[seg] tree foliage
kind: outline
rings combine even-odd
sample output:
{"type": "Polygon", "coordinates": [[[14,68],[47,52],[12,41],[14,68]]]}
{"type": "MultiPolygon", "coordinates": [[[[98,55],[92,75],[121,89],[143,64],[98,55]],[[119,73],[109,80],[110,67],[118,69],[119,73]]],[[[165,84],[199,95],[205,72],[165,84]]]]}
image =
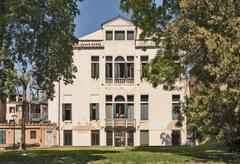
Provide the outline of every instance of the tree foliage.
{"type": "Polygon", "coordinates": [[[181,56],[181,64],[179,68],[182,74],[185,74],[184,70],[191,67],[189,72],[192,79],[194,76],[194,94],[186,101],[190,104],[184,109],[188,119],[189,126],[195,128],[205,134],[213,136],[229,145],[230,149],[236,151],[240,151],[240,71],[240,0],[213,0],[209,1],[203,0],[163,0],[163,3],[159,5],[152,0],[143,0],[141,4],[134,0],[121,0],[121,7],[126,11],[131,11],[133,14],[133,19],[136,24],[144,30],[142,36],[154,35],[158,38],[164,37],[164,50],[159,51],[157,57],[151,61],[148,67],[148,78],[154,86],[162,84],[173,86],[176,81],[176,76],[172,76],[174,71],[165,71],[168,70],[174,70],[172,62],[173,57],[179,52],[184,52],[181,56]],[[163,77],[171,80],[162,80],[163,77]],[[157,71],[151,71],[153,67],[157,71]],[[150,28],[148,26],[155,26],[150,28]]]}
{"type": "Polygon", "coordinates": [[[77,41],[74,35],[74,18],[79,12],[77,5],[77,0],[51,0],[43,1],[33,0],[29,1],[25,0],[16,0],[12,1],[2,0],[0,4],[1,10],[1,47],[5,50],[4,58],[10,60],[19,71],[25,73],[32,69],[32,75],[40,86],[47,91],[49,96],[52,96],[54,92],[54,81],[58,81],[61,75],[66,82],[72,82],[73,74],[77,69],[72,65],[73,47],[74,43],[77,41]]]}
{"type": "Polygon", "coordinates": [[[72,83],[77,68],[73,65],[73,47],[77,40],[74,36],[74,18],[79,12],[77,5],[77,2],[82,0],[47,0],[43,1],[37,0],[16,0],[12,1],[6,0],[1,0],[0,5],[0,24],[0,41],[1,55],[0,62],[4,64],[0,69],[0,73],[1,95],[7,95],[12,88],[17,85],[22,86],[23,96],[22,121],[22,127],[21,148],[25,149],[25,129],[27,101],[26,92],[30,81],[34,79],[42,90],[46,91],[49,98],[53,97],[54,93],[54,82],[59,81],[61,77],[66,83],[72,83]]]}

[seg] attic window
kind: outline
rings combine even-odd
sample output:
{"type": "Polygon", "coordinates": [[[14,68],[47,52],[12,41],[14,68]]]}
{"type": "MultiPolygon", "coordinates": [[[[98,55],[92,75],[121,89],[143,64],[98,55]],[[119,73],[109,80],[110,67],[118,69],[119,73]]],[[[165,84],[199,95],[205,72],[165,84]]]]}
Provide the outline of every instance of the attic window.
{"type": "Polygon", "coordinates": [[[115,40],[125,40],[125,31],[115,31],[115,40]]]}
{"type": "Polygon", "coordinates": [[[134,40],[134,31],[127,31],[127,40],[134,40]]]}
{"type": "Polygon", "coordinates": [[[113,40],[113,32],[111,31],[106,31],[106,40],[113,40]]]}

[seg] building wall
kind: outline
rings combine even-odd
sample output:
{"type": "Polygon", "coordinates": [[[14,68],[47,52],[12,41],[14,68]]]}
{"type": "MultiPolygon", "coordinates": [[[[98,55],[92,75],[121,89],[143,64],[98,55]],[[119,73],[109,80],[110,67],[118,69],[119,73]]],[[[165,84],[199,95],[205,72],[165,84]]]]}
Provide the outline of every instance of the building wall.
{"type": "MultiPolygon", "coordinates": [[[[181,101],[184,97],[184,90],[167,91],[163,90],[162,86],[155,88],[144,79],[140,78],[141,71],[140,66],[140,60],[141,56],[148,56],[149,60],[153,59],[159,49],[153,48],[144,51],[141,49],[136,49],[135,44],[136,46],[135,40],[130,40],[118,41],[114,40],[110,41],[104,40],[105,37],[105,31],[110,30],[116,31],[121,30],[136,30],[135,26],[129,22],[118,19],[102,26],[102,29],[91,35],[83,37],[84,39],[101,38],[101,36],[104,41],[104,49],[78,49],[74,50],[74,63],[77,67],[76,79],[72,85],[64,85],[62,81],[60,83],[60,114],[61,144],[63,146],[63,130],[73,130],[73,146],[91,146],[91,130],[98,129],[100,130],[100,146],[106,146],[105,119],[105,95],[113,95],[113,98],[118,95],[122,95],[126,98],[127,95],[134,95],[134,117],[136,120],[136,130],[134,134],[134,146],[140,146],[140,130],[149,130],[149,145],[153,146],[166,145],[171,145],[171,142],[165,141],[171,137],[172,130],[181,130],[181,143],[185,144],[186,140],[185,133],[186,126],[184,125],[181,129],[174,126],[175,121],[172,121],[172,95],[177,94],[181,95],[181,101]],[[130,84],[109,84],[105,83],[105,64],[106,56],[112,56],[114,60],[118,56],[124,57],[126,62],[127,56],[134,56],[134,83],[130,84]],[[145,94],[149,95],[149,121],[140,121],[140,95],[145,95],[145,94]],[[99,79],[91,79],[91,56],[99,56],[100,70],[99,79]],[[100,121],[89,121],[89,103],[99,103],[100,121]],[[62,121],[62,103],[72,103],[72,121],[62,121]]],[[[59,84],[56,83],[56,96],[53,100],[49,102],[49,119],[53,122],[58,123],[59,97],[59,84]]],[[[177,86],[184,86],[186,82],[178,82],[177,86]]]]}

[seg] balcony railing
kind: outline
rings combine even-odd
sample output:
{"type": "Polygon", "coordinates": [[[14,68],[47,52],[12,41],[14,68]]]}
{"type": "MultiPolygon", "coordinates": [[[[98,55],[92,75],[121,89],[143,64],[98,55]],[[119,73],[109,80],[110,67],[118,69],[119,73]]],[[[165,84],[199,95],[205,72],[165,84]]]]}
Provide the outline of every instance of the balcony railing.
{"type": "Polygon", "coordinates": [[[31,113],[30,116],[30,120],[33,121],[38,121],[47,120],[47,114],[41,115],[41,113],[31,113]]]}
{"type": "Polygon", "coordinates": [[[155,42],[151,40],[136,40],[136,48],[142,48],[146,47],[144,48],[151,47],[156,47],[157,46],[155,42]]]}
{"type": "MultiPolygon", "coordinates": [[[[100,49],[104,48],[104,40],[79,40],[77,45],[75,45],[75,48],[85,49],[92,48],[100,48],[100,49]]],[[[150,40],[136,40],[135,45],[136,48],[152,48],[157,47],[156,43],[154,41],[150,40]]]]}
{"type": "Polygon", "coordinates": [[[136,121],[137,120],[133,119],[117,118],[115,119],[106,119],[105,126],[116,127],[135,127],[136,123],[136,121]]]}
{"type": "Polygon", "coordinates": [[[79,48],[104,48],[104,44],[103,40],[79,40],[77,45],[74,47],[79,48]]]}
{"type": "Polygon", "coordinates": [[[106,83],[111,84],[111,83],[120,84],[130,83],[134,83],[134,78],[114,78],[114,81],[113,78],[106,78],[106,83]]]}

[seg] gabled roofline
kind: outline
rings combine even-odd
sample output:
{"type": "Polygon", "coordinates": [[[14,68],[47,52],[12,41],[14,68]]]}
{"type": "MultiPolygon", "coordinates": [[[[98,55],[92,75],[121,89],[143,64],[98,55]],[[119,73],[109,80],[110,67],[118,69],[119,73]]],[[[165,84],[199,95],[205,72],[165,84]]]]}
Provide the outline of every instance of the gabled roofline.
{"type": "Polygon", "coordinates": [[[96,32],[102,29],[103,28],[99,28],[95,30],[84,35],[78,38],[78,40],[81,40],[81,38],[96,32]]]}
{"type": "Polygon", "coordinates": [[[101,27],[105,24],[110,22],[116,19],[121,18],[128,22],[130,22],[132,24],[134,23],[130,20],[120,15],[118,15],[118,16],[106,21],[101,24],[101,27]]]}

